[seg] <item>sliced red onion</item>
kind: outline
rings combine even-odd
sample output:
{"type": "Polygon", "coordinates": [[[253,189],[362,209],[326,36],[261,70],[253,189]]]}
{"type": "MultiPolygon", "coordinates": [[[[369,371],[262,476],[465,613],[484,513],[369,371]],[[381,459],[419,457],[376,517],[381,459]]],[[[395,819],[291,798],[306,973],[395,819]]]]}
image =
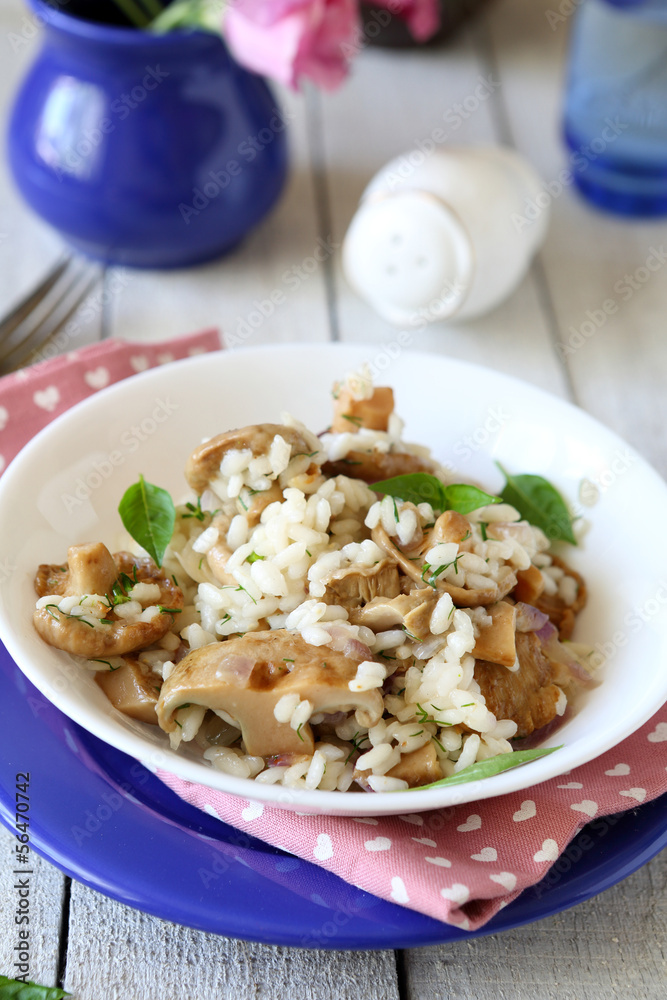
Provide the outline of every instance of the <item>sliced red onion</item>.
{"type": "Polygon", "coordinates": [[[548,621],[548,615],[531,605],[521,602],[517,602],[516,607],[517,612],[516,619],[516,632],[538,632],[548,621]]]}
{"type": "Polygon", "coordinates": [[[586,687],[595,687],[598,683],[574,656],[564,643],[559,641],[557,628],[549,621],[535,634],[540,640],[543,651],[547,658],[566,667],[574,680],[586,687]]]}

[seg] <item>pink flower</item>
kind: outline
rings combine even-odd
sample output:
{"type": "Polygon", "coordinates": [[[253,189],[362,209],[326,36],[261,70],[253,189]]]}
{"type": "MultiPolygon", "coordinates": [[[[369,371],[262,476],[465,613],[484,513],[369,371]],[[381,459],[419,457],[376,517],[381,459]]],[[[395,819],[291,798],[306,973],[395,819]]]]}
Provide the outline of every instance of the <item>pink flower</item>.
{"type": "Polygon", "coordinates": [[[339,85],[347,73],[349,62],[359,48],[360,26],[357,0],[236,0],[231,3],[225,16],[224,33],[234,57],[246,67],[296,88],[304,76],[325,88],[332,89],[339,85]]]}
{"type": "Polygon", "coordinates": [[[440,19],[439,0],[367,0],[374,6],[387,9],[391,14],[405,20],[412,34],[417,41],[425,41],[434,35],[440,25],[440,19]]]}

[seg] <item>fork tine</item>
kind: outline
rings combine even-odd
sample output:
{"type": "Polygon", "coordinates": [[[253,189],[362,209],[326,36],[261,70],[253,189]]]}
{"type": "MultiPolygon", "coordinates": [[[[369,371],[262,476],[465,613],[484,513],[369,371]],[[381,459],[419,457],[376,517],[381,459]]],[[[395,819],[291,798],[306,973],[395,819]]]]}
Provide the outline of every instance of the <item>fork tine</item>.
{"type": "Polygon", "coordinates": [[[22,338],[0,357],[0,374],[5,374],[24,365],[38,349],[48,343],[50,339],[58,333],[75,312],[99,281],[101,277],[101,271],[97,270],[92,275],[88,272],[79,275],[68,286],[64,293],[44,317],[29,330],[22,338]]]}
{"type": "Polygon", "coordinates": [[[60,258],[52,269],[27,296],[18,303],[3,319],[0,323],[0,341],[10,336],[15,330],[45,298],[71,264],[73,257],[71,253],[67,253],[64,257],[60,258]]]}

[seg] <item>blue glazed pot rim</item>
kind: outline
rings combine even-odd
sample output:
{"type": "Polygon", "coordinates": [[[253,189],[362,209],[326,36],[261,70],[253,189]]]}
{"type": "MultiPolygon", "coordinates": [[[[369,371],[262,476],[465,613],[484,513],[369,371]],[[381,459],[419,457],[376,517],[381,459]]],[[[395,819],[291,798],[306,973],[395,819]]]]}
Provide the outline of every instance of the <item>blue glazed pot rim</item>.
{"type": "Polygon", "coordinates": [[[148,44],[167,47],[177,42],[182,42],[184,38],[221,44],[222,39],[215,34],[197,30],[185,31],[175,31],[164,34],[155,34],[136,27],[112,25],[88,20],[69,14],[67,10],[68,0],[26,0],[29,6],[44,24],[72,36],[95,42],[103,42],[129,46],[144,46],[148,44]]]}

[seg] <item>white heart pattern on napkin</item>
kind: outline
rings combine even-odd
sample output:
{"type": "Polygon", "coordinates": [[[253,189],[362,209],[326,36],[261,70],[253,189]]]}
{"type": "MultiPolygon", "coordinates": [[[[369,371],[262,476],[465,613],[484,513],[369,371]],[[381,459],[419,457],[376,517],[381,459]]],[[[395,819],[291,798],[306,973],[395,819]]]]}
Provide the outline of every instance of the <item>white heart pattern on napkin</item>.
{"type": "Polygon", "coordinates": [[[110,380],[109,370],[102,366],[97,367],[99,368],[85,372],[84,377],[85,382],[92,388],[96,390],[102,389],[108,385],[110,380]]]}
{"type": "Polygon", "coordinates": [[[613,768],[604,772],[608,776],[624,776],[630,773],[630,766],[624,763],[619,763],[613,768]]]}
{"type": "Polygon", "coordinates": [[[540,850],[535,853],[533,857],[534,861],[538,863],[549,862],[555,861],[558,857],[559,852],[557,842],[550,838],[544,841],[540,850]]]}
{"type": "Polygon", "coordinates": [[[415,814],[407,814],[403,815],[398,815],[397,818],[412,825],[419,826],[423,826],[424,822],[423,818],[419,815],[415,814]]]}
{"type": "Polygon", "coordinates": [[[2,430],[6,427],[9,420],[9,413],[5,407],[0,406],[0,430],[2,430]]]}
{"type": "Polygon", "coordinates": [[[457,829],[460,832],[467,832],[474,831],[481,828],[482,824],[481,817],[477,814],[471,814],[464,823],[458,826],[457,829]]]}
{"type": "Polygon", "coordinates": [[[526,800],[521,803],[520,809],[513,814],[513,818],[514,822],[520,822],[528,820],[536,816],[537,811],[535,803],[533,800],[526,800]]]}
{"type": "Polygon", "coordinates": [[[51,412],[55,409],[60,401],[60,393],[56,386],[52,385],[43,390],[39,390],[34,393],[33,398],[36,405],[41,409],[51,412]]]}
{"type": "Polygon", "coordinates": [[[390,839],[385,837],[378,837],[373,840],[369,840],[365,842],[365,847],[367,851],[382,851],[390,849],[392,843],[390,839]]]}
{"type": "Polygon", "coordinates": [[[459,883],[454,883],[451,887],[441,889],[440,893],[442,897],[455,903],[462,905],[469,899],[470,891],[467,885],[459,883]]]}
{"type": "Polygon", "coordinates": [[[147,357],[143,356],[132,356],[130,359],[130,364],[133,370],[137,373],[143,372],[148,369],[149,365],[149,361],[147,357]]]}
{"type": "Polygon", "coordinates": [[[443,857],[425,857],[424,860],[429,863],[442,867],[451,867],[451,861],[443,857]]]}
{"type": "Polygon", "coordinates": [[[417,843],[434,848],[437,847],[437,843],[431,839],[425,838],[414,838],[413,836],[412,840],[417,843]]]}
{"type": "Polygon", "coordinates": [[[667,741],[667,723],[663,722],[659,722],[653,732],[649,734],[647,738],[649,742],[655,743],[667,741]]]}
{"type": "Polygon", "coordinates": [[[264,812],[264,806],[262,803],[250,800],[248,806],[243,809],[241,815],[246,822],[249,822],[262,816],[264,812]]]}
{"type": "Polygon", "coordinates": [[[643,802],[646,797],[647,793],[646,789],[637,787],[638,788],[631,788],[627,790],[620,791],[619,794],[626,797],[634,799],[639,802],[643,802]]]}
{"type": "Polygon", "coordinates": [[[582,802],[570,804],[570,808],[574,811],[581,812],[591,818],[595,816],[599,808],[597,802],[590,800],[582,800],[582,802]]]}
{"type": "Polygon", "coordinates": [[[501,872],[499,873],[490,875],[489,878],[493,881],[501,885],[510,892],[514,890],[518,878],[512,873],[506,872],[501,872]]]}
{"type": "Polygon", "coordinates": [[[559,789],[579,789],[583,788],[583,784],[579,782],[570,782],[570,783],[558,786],[559,789]]]}
{"type": "Polygon", "coordinates": [[[313,850],[313,854],[316,859],[322,861],[330,859],[333,855],[334,851],[331,839],[329,835],[325,833],[318,835],[316,845],[313,850]]]}
{"type": "Polygon", "coordinates": [[[394,876],[391,880],[392,889],[390,894],[392,899],[396,902],[403,905],[407,904],[409,901],[409,897],[403,880],[399,876],[394,876]]]}
{"type": "Polygon", "coordinates": [[[472,859],[482,862],[492,862],[497,860],[497,852],[495,848],[491,847],[485,847],[477,854],[470,855],[472,859]]]}

